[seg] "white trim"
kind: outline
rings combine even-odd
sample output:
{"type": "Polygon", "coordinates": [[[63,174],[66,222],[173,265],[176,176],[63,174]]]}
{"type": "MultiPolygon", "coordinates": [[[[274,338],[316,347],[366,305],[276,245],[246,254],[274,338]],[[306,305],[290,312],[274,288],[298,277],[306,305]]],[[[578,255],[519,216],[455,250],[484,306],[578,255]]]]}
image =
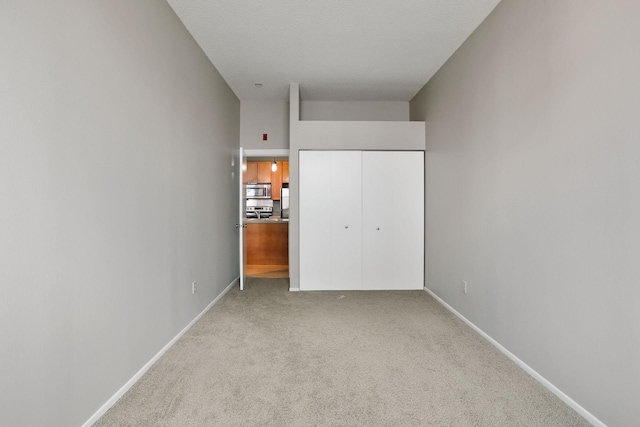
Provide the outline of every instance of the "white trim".
{"type": "Polygon", "coordinates": [[[439,297],[432,291],[425,287],[424,290],[428,293],[442,305],[463,321],[493,345],[526,372],[573,409],[595,427],[607,427],[605,424],[576,402],[528,365],[504,347],[498,342],[470,321],[439,297]]]}
{"type": "Polygon", "coordinates": [[[250,158],[253,157],[289,157],[290,151],[289,149],[244,149],[245,156],[250,158]]]}
{"type": "Polygon", "coordinates": [[[290,287],[289,291],[292,292],[299,292],[300,290],[299,286],[298,288],[290,287]]]}
{"type": "Polygon", "coordinates": [[[183,335],[216,303],[230,290],[238,283],[239,278],[236,278],[201,312],[154,356],[129,380],[104,404],[81,426],[84,427],[90,427],[128,391],[148,370],[169,348],[173,346],[178,339],[183,335]]]}

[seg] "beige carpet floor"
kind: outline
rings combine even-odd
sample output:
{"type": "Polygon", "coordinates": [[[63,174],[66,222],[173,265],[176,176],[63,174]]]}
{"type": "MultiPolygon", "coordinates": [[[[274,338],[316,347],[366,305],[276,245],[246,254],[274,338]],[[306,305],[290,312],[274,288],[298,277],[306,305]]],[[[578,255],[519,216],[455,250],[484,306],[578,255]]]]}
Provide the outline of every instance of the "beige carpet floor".
{"type": "Polygon", "coordinates": [[[288,292],[288,279],[248,279],[244,293],[236,289],[229,292],[186,333],[94,426],[589,426],[587,422],[424,292],[420,291],[378,292],[288,292]]]}

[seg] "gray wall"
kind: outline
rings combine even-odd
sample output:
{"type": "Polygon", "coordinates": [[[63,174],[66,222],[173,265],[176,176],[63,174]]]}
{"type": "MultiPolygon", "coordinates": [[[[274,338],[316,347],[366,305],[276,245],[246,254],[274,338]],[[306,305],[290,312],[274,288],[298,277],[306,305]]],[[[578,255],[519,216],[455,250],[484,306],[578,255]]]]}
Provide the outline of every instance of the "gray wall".
{"type": "Polygon", "coordinates": [[[289,103],[285,101],[260,101],[246,100],[241,102],[240,137],[240,143],[243,148],[254,149],[289,149],[289,103]],[[263,142],[262,137],[264,133],[268,133],[268,140],[263,142]]]}
{"type": "Polygon", "coordinates": [[[318,101],[305,100],[301,101],[300,119],[309,121],[313,120],[322,121],[408,121],[410,116],[409,102],[403,101],[318,101]]]}
{"type": "Polygon", "coordinates": [[[640,284],[640,48],[640,1],[524,0],[503,0],[488,18],[411,102],[412,120],[426,120],[426,286],[603,422],[612,426],[633,426],[640,420],[640,284]],[[470,293],[463,295],[461,281],[468,280],[470,293]]]}
{"type": "Polygon", "coordinates": [[[153,0],[112,0],[48,2],[0,1],[0,343],[0,424],[10,426],[80,426],[238,275],[235,223],[237,213],[237,180],[232,174],[232,161],[239,142],[239,102],[166,3],[153,0]],[[191,296],[190,285],[197,279],[198,293],[191,296]]]}
{"type": "MultiPolygon", "coordinates": [[[[290,144],[289,139],[289,101],[268,101],[242,100],[241,105],[240,134],[240,145],[248,149],[288,149],[290,144]],[[264,133],[268,133],[268,140],[263,142],[262,137],[264,133]]],[[[302,101],[300,114],[302,120],[333,121],[409,121],[409,102],[387,101],[346,102],[342,101],[302,101]]]]}

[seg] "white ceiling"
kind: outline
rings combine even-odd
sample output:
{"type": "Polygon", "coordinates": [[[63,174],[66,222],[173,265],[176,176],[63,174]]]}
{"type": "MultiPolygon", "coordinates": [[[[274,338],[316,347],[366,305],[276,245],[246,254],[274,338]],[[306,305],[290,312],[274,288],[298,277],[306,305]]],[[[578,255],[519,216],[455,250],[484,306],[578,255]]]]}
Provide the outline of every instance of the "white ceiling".
{"type": "Polygon", "coordinates": [[[409,101],[497,5],[500,0],[167,0],[171,6],[240,100],[269,100],[288,99],[289,83],[300,83],[303,100],[359,101],[409,101]],[[254,82],[262,82],[262,88],[255,88],[254,82]]]}

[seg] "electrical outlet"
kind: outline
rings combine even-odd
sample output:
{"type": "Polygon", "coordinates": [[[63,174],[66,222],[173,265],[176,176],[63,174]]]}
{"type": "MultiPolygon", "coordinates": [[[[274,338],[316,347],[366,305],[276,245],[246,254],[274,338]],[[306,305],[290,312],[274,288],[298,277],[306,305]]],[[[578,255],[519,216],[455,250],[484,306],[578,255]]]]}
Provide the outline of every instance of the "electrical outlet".
{"type": "Polygon", "coordinates": [[[468,286],[467,281],[462,280],[464,281],[462,281],[463,285],[463,291],[466,295],[468,292],[468,286]]]}
{"type": "Polygon", "coordinates": [[[192,282],[192,294],[195,294],[197,290],[197,281],[193,281],[195,282],[192,282]]]}

